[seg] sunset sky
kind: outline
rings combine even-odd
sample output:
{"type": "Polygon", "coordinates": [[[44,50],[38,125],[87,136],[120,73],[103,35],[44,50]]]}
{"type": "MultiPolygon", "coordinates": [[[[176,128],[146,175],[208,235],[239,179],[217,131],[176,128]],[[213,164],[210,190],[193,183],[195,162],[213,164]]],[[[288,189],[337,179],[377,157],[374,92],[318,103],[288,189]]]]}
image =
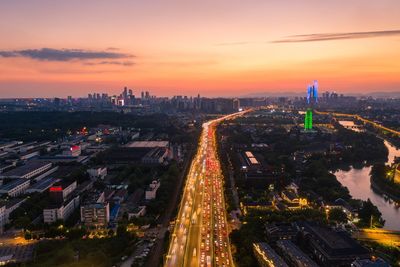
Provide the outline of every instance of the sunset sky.
{"type": "Polygon", "coordinates": [[[213,96],[240,96],[252,93],[269,92],[298,92],[305,89],[309,80],[318,79],[322,91],[333,90],[343,93],[355,92],[400,91],[400,0],[281,0],[277,1],[265,0],[192,0],[127,1],[93,0],[67,1],[61,0],[9,1],[0,1],[0,97],[44,97],[85,96],[89,92],[119,93],[124,86],[129,86],[137,96],[139,91],[146,90],[160,96],[170,96],[179,94],[213,96]]]}

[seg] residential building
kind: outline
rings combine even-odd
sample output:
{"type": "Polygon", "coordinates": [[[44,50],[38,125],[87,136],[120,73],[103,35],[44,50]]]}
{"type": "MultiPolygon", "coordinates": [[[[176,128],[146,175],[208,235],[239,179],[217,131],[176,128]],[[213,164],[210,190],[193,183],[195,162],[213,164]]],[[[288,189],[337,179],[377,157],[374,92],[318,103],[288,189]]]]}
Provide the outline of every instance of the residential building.
{"type": "Polygon", "coordinates": [[[81,222],[85,224],[85,225],[89,227],[100,228],[106,228],[110,220],[110,214],[109,203],[107,202],[103,202],[101,203],[94,203],[86,204],[81,206],[81,222]]]}
{"type": "Polygon", "coordinates": [[[95,191],[86,196],[82,204],[80,209],[81,213],[81,222],[87,226],[96,228],[107,227],[108,223],[110,220],[110,212],[109,203],[105,201],[105,191],[98,192],[100,191],[95,191]]]}

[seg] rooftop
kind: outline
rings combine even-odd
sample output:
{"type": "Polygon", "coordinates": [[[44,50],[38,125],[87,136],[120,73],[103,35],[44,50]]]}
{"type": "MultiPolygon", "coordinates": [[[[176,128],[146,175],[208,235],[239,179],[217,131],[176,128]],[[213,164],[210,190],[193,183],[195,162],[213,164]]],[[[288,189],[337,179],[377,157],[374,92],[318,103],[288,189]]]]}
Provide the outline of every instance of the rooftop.
{"type": "Polygon", "coordinates": [[[36,183],[32,185],[27,189],[30,190],[44,190],[46,189],[55,183],[59,181],[60,181],[60,179],[52,177],[47,177],[42,179],[36,183]]]}
{"type": "Polygon", "coordinates": [[[148,148],[163,147],[167,147],[169,146],[169,142],[167,141],[135,141],[126,145],[127,147],[134,148],[148,148]]]}
{"type": "Polygon", "coordinates": [[[290,257],[295,259],[300,262],[302,262],[304,266],[313,267],[318,267],[318,265],[313,261],[290,240],[280,240],[276,242],[278,246],[279,247],[286,253],[290,255],[290,257]]]}
{"type": "Polygon", "coordinates": [[[273,265],[273,266],[280,267],[288,267],[288,266],[278,254],[266,243],[262,242],[263,243],[254,243],[253,245],[256,252],[262,257],[264,261],[272,261],[273,265]]]}
{"type": "Polygon", "coordinates": [[[31,160],[33,161],[29,161],[24,165],[23,165],[11,170],[4,173],[1,175],[6,177],[9,176],[9,177],[16,176],[22,176],[27,174],[35,170],[45,166],[52,163],[41,161],[31,160]]]}
{"type": "Polygon", "coordinates": [[[316,243],[328,254],[332,256],[361,254],[364,255],[368,254],[368,250],[367,250],[359,244],[344,231],[335,231],[323,226],[321,226],[315,223],[303,222],[305,223],[298,223],[298,224],[304,233],[311,234],[316,243]]]}
{"type": "Polygon", "coordinates": [[[17,178],[19,179],[14,179],[10,182],[1,186],[0,189],[0,191],[8,191],[22,184],[26,183],[30,183],[30,180],[22,178],[17,178]]]}

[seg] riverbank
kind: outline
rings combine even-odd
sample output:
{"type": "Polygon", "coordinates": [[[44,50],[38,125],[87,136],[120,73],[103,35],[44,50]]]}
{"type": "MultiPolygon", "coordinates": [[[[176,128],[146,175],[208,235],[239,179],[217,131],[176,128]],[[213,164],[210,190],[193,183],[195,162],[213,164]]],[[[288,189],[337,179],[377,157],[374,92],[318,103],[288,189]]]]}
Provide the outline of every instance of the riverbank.
{"type": "Polygon", "coordinates": [[[380,185],[375,182],[373,177],[371,175],[370,181],[372,189],[376,191],[376,193],[380,194],[383,197],[387,196],[387,198],[392,200],[396,202],[400,202],[400,197],[397,195],[389,192],[389,191],[382,188],[381,187],[380,185]]]}
{"type": "MultiPolygon", "coordinates": [[[[356,168],[345,169],[339,170],[334,173],[336,176],[338,181],[349,190],[351,196],[355,199],[360,199],[365,200],[370,199],[373,204],[377,206],[382,215],[382,216],[385,221],[384,229],[396,230],[400,230],[400,224],[399,220],[400,216],[400,209],[395,205],[395,201],[399,201],[399,197],[393,194],[389,194],[382,188],[372,180],[370,175],[372,166],[363,166],[365,167],[354,169],[356,168]],[[388,199],[388,197],[394,200],[394,201],[388,199]]],[[[392,164],[395,158],[396,157],[400,156],[400,150],[385,139],[384,143],[389,152],[386,164],[392,164]]]]}

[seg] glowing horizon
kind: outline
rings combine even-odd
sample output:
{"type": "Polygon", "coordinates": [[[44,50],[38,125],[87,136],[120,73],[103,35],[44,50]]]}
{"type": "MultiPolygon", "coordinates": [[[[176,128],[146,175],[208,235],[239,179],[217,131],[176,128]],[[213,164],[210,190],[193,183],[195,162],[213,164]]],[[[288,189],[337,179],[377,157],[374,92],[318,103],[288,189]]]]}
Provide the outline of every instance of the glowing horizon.
{"type": "Polygon", "coordinates": [[[40,1],[13,1],[0,3],[0,15],[2,19],[0,26],[0,98],[15,97],[48,97],[83,96],[93,92],[120,93],[124,86],[132,88],[137,96],[142,89],[158,96],[187,95],[222,96],[241,96],[253,93],[276,92],[302,92],[307,81],[317,79],[320,83],[320,91],[332,90],[342,93],[355,93],[400,91],[400,12],[400,2],[396,0],[370,1],[352,0],[342,4],[336,1],[284,1],[274,2],[255,0],[245,1],[161,1],[135,2],[126,0],[117,2],[101,1],[40,1]]]}

